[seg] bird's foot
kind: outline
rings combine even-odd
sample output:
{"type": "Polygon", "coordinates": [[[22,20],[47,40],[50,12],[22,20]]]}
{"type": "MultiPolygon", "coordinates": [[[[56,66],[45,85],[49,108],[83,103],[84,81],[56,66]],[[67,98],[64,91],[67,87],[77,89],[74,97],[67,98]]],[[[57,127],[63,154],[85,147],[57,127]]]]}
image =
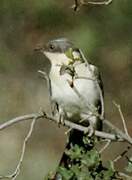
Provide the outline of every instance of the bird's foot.
{"type": "Polygon", "coordinates": [[[94,134],[95,130],[96,129],[92,126],[94,125],[89,125],[85,133],[89,134],[88,135],[88,137],[90,137],[94,134]]]}
{"type": "Polygon", "coordinates": [[[57,119],[58,126],[60,127],[60,125],[64,125],[63,126],[65,125],[64,115],[63,114],[59,114],[58,118],[57,119]]]}

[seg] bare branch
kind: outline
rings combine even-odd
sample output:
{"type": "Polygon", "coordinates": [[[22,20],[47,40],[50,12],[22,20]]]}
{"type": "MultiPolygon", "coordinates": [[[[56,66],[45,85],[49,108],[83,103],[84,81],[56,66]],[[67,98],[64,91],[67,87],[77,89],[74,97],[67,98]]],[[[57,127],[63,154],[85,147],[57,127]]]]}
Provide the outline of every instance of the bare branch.
{"type": "Polygon", "coordinates": [[[90,1],[80,0],[80,2],[82,5],[86,5],[90,4],[95,5],[110,5],[108,4],[112,3],[113,0],[109,0],[99,1],[90,1]]]}
{"type": "Polygon", "coordinates": [[[73,7],[74,11],[78,11],[80,6],[80,2],[77,0],[75,0],[75,4],[73,4],[72,9],[73,7]]]}
{"type": "Polygon", "coordinates": [[[67,136],[72,130],[72,128],[69,128],[65,133],[67,136]]]}
{"type": "MultiPolygon", "coordinates": [[[[115,131],[115,134],[109,133],[104,132],[95,130],[95,135],[101,138],[108,139],[115,141],[126,141],[130,144],[132,144],[132,138],[127,136],[127,135],[122,132],[121,130],[116,127],[111,123],[107,120],[105,119],[102,121],[109,127],[115,131]]],[[[36,120],[41,118],[45,118],[54,122],[58,123],[58,120],[51,116],[42,112],[43,113],[36,113],[35,115],[35,113],[22,116],[17,117],[4,123],[0,125],[0,130],[2,130],[17,123],[27,120],[30,120],[35,118],[36,120]]],[[[68,128],[76,129],[80,131],[87,132],[88,128],[69,121],[68,120],[64,120],[65,124],[65,126],[70,127],[68,128]]]]}
{"type": "Polygon", "coordinates": [[[122,172],[118,172],[118,175],[121,177],[125,178],[127,180],[132,180],[132,177],[122,172]]]}
{"type": "Polygon", "coordinates": [[[112,3],[113,0],[109,0],[99,1],[92,1],[78,0],[74,0],[74,5],[71,7],[75,10],[73,11],[78,11],[80,6],[86,6],[91,4],[92,5],[110,5],[108,4],[112,3]]]}
{"type": "MultiPolygon", "coordinates": [[[[17,117],[11,120],[7,121],[7,122],[0,125],[0,130],[1,130],[8,127],[13,125],[17,123],[22,121],[29,120],[36,118],[36,120],[41,118],[45,118],[52,121],[57,122],[59,121],[53,117],[49,116],[51,115],[35,113],[33,114],[26,115],[18,117],[17,117]]],[[[122,140],[123,140],[122,138],[118,137],[114,134],[104,133],[106,132],[95,131],[95,135],[99,137],[113,140],[117,140],[118,138],[122,140]]],[[[65,125],[68,127],[79,130],[79,131],[83,131],[86,132],[88,128],[74,123],[66,120],[63,121],[65,121],[65,125]]]]}
{"type": "Polygon", "coordinates": [[[118,110],[123,124],[124,130],[127,136],[129,136],[127,127],[125,119],[121,109],[121,106],[114,101],[113,102],[115,106],[118,110]]]}
{"type": "Polygon", "coordinates": [[[130,146],[128,146],[126,150],[125,150],[120,154],[116,157],[115,158],[113,161],[114,163],[121,159],[123,157],[127,154],[130,148],[130,146]]]}
{"type": "Polygon", "coordinates": [[[100,154],[105,151],[106,148],[108,148],[109,144],[110,146],[111,140],[108,140],[105,144],[100,150],[99,152],[100,154]]]}
{"type": "Polygon", "coordinates": [[[49,76],[45,71],[39,70],[38,69],[38,73],[40,73],[44,79],[45,79],[47,84],[49,94],[48,92],[49,96],[48,97],[49,99],[50,105],[50,109],[52,113],[52,102],[51,95],[52,93],[51,88],[51,84],[49,76]]]}
{"type": "Polygon", "coordinates": [[[105,124],[111,129],[115,131],[117,135],[118,135],[131,144],[132,144],[132,138],[129,136],[128,136],[118,128],[115,126],[110,122],[106,119],[103,119],[103,123],[105,124]]]}
{"type": "Polygon", "coordinates": [[[20,158],[16,167],[16,168],[12,174],[3,176],[0,176],[0,179],[4,179],[5,178],[15,180],[19,174],[21,169],[22,163],[23,161],[26,148],[26,145],[28,141],[32,134],[36,120],[37,116],[36,118],[34,117],[31,123],[30,128],[27,135],[26,136],[23,142],[22,151],[20,157],[20,158]]]}
{"type": "Polygon", "coordinates": [[[44,117],[42,113],[32,113],[34,114],[29,114],[17,117],[10,120],[2,124],[0,124],[0,130],[2,130],[17,123],[22,121],[34,119],[34,118],[39,119],[44,117]]]}
{"type": "MultiPolygon", "coordinates": [[[[119,141],[117,140],[121,141],[125,140],[126,141],[130,144],[132,144],[132,138],[127,136],[122,131],[116,127],[111,123],[107,120],[105,119],[102,121],[115,131],[115,134],[103,132],[101,131],[95,130],[95,136],[106,139],[109,139],[115,141],[119,141]]],[[[80,131],[87,132],[88,128],[81,125],[79,125],[67,120],[64,120],[66,126],[70,128],[76,129],[80,131]]],[[[53,117],[49,116],[51,115],[45,114],[45,116],[44,117],[49,120],[57,122],[59,121],[53,117]]]]}

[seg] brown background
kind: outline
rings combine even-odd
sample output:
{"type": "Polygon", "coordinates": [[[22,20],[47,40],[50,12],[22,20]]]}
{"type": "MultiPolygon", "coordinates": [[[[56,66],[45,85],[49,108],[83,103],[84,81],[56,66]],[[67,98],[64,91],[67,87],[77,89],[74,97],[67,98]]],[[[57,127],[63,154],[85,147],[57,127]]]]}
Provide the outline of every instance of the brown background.
{"type": "MultiPolygon", "coordinates": [[[[41,78],[37,72],[40,69],[48,72],[50,65],[48,61],[40,54],[32,52],[37,43],[44,43],[51,39],[61,37],[66,37],[72,40],[76,45],[82,49],[85,54],[90,60],[90,62],[98,66],[101,72],[104,84],[106,117],[118,127],[123,127],[117,110],[114,106],[112,102],[114,100],[121,105],[130,133],[132,130],[132,123],[131,121],[132,113],[131,109],[132,105],[132,53],[132,2],[128,0],[122,0],[118,1],[114,0],[112,4],[108,6],[91,6],[83,7],[76,13],[70,8],[74,2],[63,0],[59,0],[55,1],[51,0],[25,0],[21,1],[15,0],[1,0],[0,3],[0,123],[4,122],[14,117],[25,114],[34,112],[38,112],[40,108],[49,111],[49,104],[47,90],[45,81],[41,78]]],[[[43,119],[38,121],[32,136],[28,144],[21,172],[17,180],[27,179],[38,180],[44,179],[44,175],[55,168],[63,150],[66,139],[64,132],[65,128],[59,128],[54,124],[43,119]]],[[[0,132],[0,174],[6,174],[12,172],[15,167],[20,155],[23,140],[29,127],[29,122],[25,122],[9,128],[0,132]]],[[[125,145],[119,144],[113,144],[104,154],[105,159],[112,159],[125,148],[125,145]]],[[[120,160],[117,164],[118,168],[122,169],[124,165],[125,160],[120,160]]]]}

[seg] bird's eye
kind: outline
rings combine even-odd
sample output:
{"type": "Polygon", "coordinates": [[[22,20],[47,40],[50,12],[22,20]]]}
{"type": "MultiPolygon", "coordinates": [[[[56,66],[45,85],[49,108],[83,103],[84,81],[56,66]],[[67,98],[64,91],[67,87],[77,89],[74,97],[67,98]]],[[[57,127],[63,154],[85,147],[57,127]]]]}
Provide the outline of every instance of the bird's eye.
{"type": "Polygon", "coordinates": [[[49,45],[50,50],[54,50],[55,48],[56,47],[52,44],[49,45]]]}

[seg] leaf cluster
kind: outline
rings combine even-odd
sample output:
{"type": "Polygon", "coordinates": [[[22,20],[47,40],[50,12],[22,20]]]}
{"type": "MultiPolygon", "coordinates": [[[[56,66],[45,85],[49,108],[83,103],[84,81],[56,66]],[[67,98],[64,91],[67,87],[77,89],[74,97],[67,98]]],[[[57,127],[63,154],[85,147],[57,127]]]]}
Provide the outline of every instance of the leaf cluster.
{"type": "Polygon", "coordinates": [[[66,149],[65,153],[69,158],[68,166],[67,167],[61,166],[58,169],[58,176],[60,176],[62,180],[100,180],[102,179],[107,180],[116,179],[116,172],[114,168],[114,166],[112,162],[109,162],[109,166],[108,167],[104,167],[99,153],[95,148],[94,144],[94,140],[89,138],[84,137],[84,143],[87,143],[91,144],[91,149],[87,148],[87,150],[83,145],[83,147],[76,144],[71,146],[71,148],[70,149],[66,149]]]}

